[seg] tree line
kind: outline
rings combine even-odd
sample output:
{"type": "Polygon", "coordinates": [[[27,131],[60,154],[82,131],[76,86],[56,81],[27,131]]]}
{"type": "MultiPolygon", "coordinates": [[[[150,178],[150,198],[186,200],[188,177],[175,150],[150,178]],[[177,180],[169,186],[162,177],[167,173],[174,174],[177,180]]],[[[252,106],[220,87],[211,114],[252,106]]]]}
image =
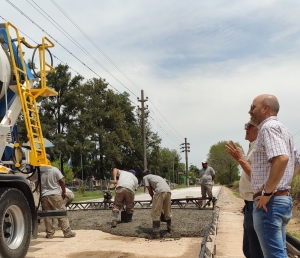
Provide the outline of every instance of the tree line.
{"type": "MultiPolygon", "coordinates": [[[[94,175],[96,179],[110,178],[113,167],[126,170],[132,169],[136,170],[138,179],[142,177],[143,167],[143,153],[141,119],[129,99],[129,93],[117,93],[108,88],[108,84],[105,80],[96,78],[85,80],[80,75],[72,76],[68,65],[59,64],[53,73],[47,74],[47,86],[54,89],[58,92],[58,96],[44,98],[40,96],[37,100],[39,107],[39,114],[44,136],[55,145],[46,151],[51,155],[54,163],[58,165],[60,160],[64,163],[63,172],[69,174],[68,178],[76,177],[80,178],[94,175]],[[71,166],[66,166],[68,159],[71,159],[71,166]]],[[[179,170],[184,170],[184,164],[179,162],[181,158],[177,151],[161,147],[161,139],[158,134],[152,131],[150,123],[146,122],[145,130],[146,134],[148,168],[154,173],[171,180],[179,170]]],[[[19,141],[24,142],[28,141],[22,114],[21,114],[18,121],[19,141]]]]}
{"type": "MultiPolygon", "coordinates": [[[[72,76],[68,65],[59,64],[53,73],[47,74],[47,86],[54,89],[58,92],[57,96],[44,98],[40,96],[37,100],[39,107],[39,114],[43,131],[43,136],[53,143],[55,146],[46,150],[52,157],[52,163],[62,169],[67,181],[71,181],[74,177],[83,178],[93,175],[97,179],[106,179],[111,178],[111,172],[114,167],[126,170],[132,169],[136,170],[138,179],[142,179],[143,165],[143,151],[142,122],[137,110],[130,101],[128,92],[117,93],[108,88],[108,83],[103,79],[93,78],[87,81],[80,75],[72,76]],[[71,159],[71,165],[67,167],[67,161],[71,159]]],[[[173,182],[182,183],[177,172],[185,172],[185,163],[181,162],[181,155],[175,150],[161,147],[161,139],[157,133],[153,132],[150,124],[146,120],[145,128],[148,169],[153,173],[161,176],[173,182]]],[[[208,155],[208,163],[216,170],[216,181],[222,184],[231,184],[239,178],[239,166],[237,162],[225,153],[225,140],[211,146],[208,155]]],[[[18,121],[19,141],[24,142],[28,141],[22,114],[21,114],[18,121]]],[[[195,184],[200,169],[193,164],[189,168],[190,183],[195,184]]],[[[40,87],[38,83],[34,87],[40,87]]]]}

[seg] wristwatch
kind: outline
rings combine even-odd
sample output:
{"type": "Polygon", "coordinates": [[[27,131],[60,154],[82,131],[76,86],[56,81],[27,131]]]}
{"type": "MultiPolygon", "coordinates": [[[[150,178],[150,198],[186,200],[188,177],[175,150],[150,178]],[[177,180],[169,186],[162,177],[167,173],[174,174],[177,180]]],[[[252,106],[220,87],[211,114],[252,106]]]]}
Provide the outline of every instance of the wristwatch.
{"type": "Polygon", "coordinates": [[[264,188],[262,191],[262,196],[269,196],[273,195],[273,192],[268,193],[264,191],[266,190],[264,188]]]}

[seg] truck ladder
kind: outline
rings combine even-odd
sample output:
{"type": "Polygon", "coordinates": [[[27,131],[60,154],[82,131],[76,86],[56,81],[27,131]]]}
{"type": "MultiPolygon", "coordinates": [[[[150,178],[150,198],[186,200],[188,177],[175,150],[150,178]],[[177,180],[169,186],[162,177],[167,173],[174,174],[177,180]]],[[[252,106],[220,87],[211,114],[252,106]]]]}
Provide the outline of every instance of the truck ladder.
{"type": "MultiPolygon", "coordinates": [[[[49,166],[49,161],[47,160],[43,137],[36,99],[39,96],[58,96],[57,92],[46,85],[46,76],[47,72],[53,72],[54,68],[47,64],[45,58],[45,50],[54,46],[54,45],[48,38],[44,37],[42,39],[42,44],[38,46],[39,50],[41,82],[41,88],[31,89],[31,84],[28,79],[26,69],[22,48],[22,43],[29,48],[36,48],[25,41],[25,39],[20,37],[17,28],[7,21],[5,24],[8,38],[8,42],[12,65],[16,81],[16,86],[9,86],[13,91],[18,94],[22,105],[22,109],[26,127],[28,133],[27,136],[29,140],[31,149],[29,153],[29,160],[31,165],[36,166],[49,166]],[[16,38],[13,40],[19,42],[15,50],[13,45],[9,31],[9,27],[11,27],[15,30],[16,38]],[[21,61],[21,65],[17,65],[18,60],[15,59],[19,57],[21,61]]],[[[21,166],[17,162],[16,167],[21,166]]]]}

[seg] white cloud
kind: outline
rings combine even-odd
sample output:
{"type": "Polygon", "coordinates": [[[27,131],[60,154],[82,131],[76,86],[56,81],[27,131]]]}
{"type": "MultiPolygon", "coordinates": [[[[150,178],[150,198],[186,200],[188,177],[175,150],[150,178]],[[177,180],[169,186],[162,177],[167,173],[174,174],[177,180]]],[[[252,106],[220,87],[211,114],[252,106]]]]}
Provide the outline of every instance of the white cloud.
{"type": "MultiPolygon", "coordinates": [[[[39,41],[46,31],[91,69],[104,78],[121,92],[127,90],[104,69],[109,71],[135,94],[130,97],[136,104],[136,96],[140,96],[140,89],[143,88],[150,101],[147,103],[155,119],[153,126],[163,138],[164,147],[173,148],[184,141],[185,136],[191,145],[189,162],[201,167],[201,160],[207,156],[210,146],[220,141],[232,139],[241,143],[246,151],[248,143],[244,139],[243,124],[249,120],[248,109],[254,97],[263,93],[271,93],[277,96],[281,105],[279,119],[290,128],[294,135],[300,130],[300,123],[297,118],[300,77],[298,70],[300,66],[299,49],[300,45],[299,28],[299,13],[300,3],[296,1],[258,1],[254,0],[242,1],[155,1],[128,1],[114,0],[110,1],[92,0],[80,2],[66,0],[56,1],[73,20],[79,25],[122,71],[126,73],[139,87],[132,85],[78,30],[50,1],[37,2],[57,22],[67,30],[69,34],[100,62],[104,70],[81,51],[55,28],[26,1],[11,1],[41,26],[45,31],[41,31],[6,2],[2,3],[0,15],[7,19],[28,35],[39,41]],[[168,137],[161,127],[168,132],[168,137]],[[167,122],[159,114],[161,113],[167,122]]],[[[53,53],[75,70],[88,78],[97,76],[69,53],[56,43],[53,53]]],[[[296,145],[300,146],[300,132],[296,137],[296,145]]]]}

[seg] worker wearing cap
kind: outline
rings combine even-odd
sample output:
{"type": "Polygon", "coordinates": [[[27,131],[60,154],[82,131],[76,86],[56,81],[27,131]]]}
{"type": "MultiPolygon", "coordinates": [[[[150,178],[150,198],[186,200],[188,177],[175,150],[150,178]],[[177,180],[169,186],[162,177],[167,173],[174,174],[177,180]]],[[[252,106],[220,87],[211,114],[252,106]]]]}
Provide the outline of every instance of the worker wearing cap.
{"type": "Polygon", "coordinates": [[[202,168],[199,172],[200,181],[201,189],[201,194],[203,199],[207,199],[206,194],[210,199],[207,204],[209,207],[210,205],[210,200],[213,198],[212,191],[213,180],[215,179],[215,172],[213,168],[209,166],[206,159],[205,158],[202,162],[202,168]]]}
{"type": "Polygon", "coordinates": [[[113,182],[116,186],[116,190],[112,212],[112,227],[116,227],[117,223],[118,215],[121,209],[123,209],[125,202],[126,208],[127,218],[127,222],[131,222],[132,220],[133,213],[134,209],[134,199],[135,191],[137,190],[138,186],[138,181],[135,175],[136,174],[135,170],[132,169],[128,171],[120,170],[116,168],[114,168],[112,173],[113,175],[113,182]]]}

